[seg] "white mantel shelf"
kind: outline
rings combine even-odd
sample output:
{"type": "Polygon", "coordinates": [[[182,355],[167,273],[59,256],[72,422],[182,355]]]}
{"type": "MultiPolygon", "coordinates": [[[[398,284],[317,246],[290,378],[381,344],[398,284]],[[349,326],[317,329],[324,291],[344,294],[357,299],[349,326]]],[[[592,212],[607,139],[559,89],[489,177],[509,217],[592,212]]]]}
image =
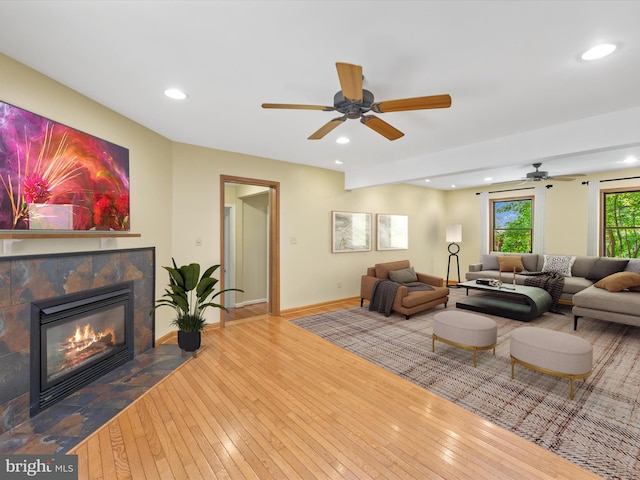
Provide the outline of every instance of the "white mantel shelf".
{"type": "Polygon", "coordinates": [[[15,240],[51,238],[99,238],[122,237],[141,237],[141,234],[137,233],[124,232],[120,231],[70,231],[66,232],[48,231],[41,231],[37,232],[31,231],[4,231],[0,232],[0,239],[6,240],[7,239],[15,240]]]}
{"type": "Polygon", "coordinates": [[[38,232],[32,231],[0,231],[0,240],[2,240],[2,254],[11,254],[13,243],[24,240],[37,239],[64,239],[81,238],[86,239],[91,238],[100,239],[100,245],[103,249],[107,248],[109,238],[138,237],[142,234],[126,232],[105,230],[106,231],[55,231],[51,230],[47,231],[43,230],[38,232]]]}

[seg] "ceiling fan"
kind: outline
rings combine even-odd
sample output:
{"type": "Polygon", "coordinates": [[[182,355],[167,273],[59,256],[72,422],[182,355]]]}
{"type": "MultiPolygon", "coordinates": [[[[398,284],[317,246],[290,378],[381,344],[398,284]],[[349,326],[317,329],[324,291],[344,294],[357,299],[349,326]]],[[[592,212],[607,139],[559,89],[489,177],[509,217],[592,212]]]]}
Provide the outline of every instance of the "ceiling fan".
{"type": "Polygon", "coordinates": [[[531,165],[535,168],[535,171],[527,173],[524,182],[533,181],[544,181],[548,180],[561,181],[574,181],[577,177],[586,176],[583,174],[561,175],[551,177],[547,171],[540,171],[539,169],[543,163],[535,163],[531,165]]]}
{"type": "Polygon", "coordinates": [[[341,88],[334,96],[333,106],[263,103],[262,108],[315,110],[340,112],[343,116],[332,119],[307,138],[315,141],[322,138],[347,119],[355,119],[360,118],[360,122],[390,140],[396,140],[405,134],[377,116],[368,114],[368,112],[381,113],[438,108],[447,108],[451,106],[451,98],[448,94],[375,102],[373,93],[363,88],[362,83],[362,66],[337,62],[336,66],[341,88]]]}

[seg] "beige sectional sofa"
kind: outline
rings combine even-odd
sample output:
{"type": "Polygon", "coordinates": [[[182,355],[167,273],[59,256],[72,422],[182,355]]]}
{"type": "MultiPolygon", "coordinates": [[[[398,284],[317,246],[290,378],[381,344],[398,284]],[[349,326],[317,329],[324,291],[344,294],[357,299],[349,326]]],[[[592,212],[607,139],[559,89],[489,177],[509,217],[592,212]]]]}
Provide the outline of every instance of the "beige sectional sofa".
{"type": "MultiPolygon", "coordinates": [[[[621,271],[640,274],[640,259],[618,259],[590,256],[574,256],[575,260],[571,266],[571,275],[564,278],[564,285],[559,303],[573,306],[574,324],[576,330],[579,317],[586,317],[631,325],[640,326],[640,291],[632,291],[627,288],[617,291],[610,291],[605,288],[600,288],[607,278],[621,271]]],[[[545,267],[545,255],[533,254],[500,254],[483,255],[479,263],[471,264],[465,276],[467,281],[476,280],[480,278],[499,279],[506,283],[512,283],[514,276],[513,271],[500,272],[498,256],[520,256],[524,270],[531,272],[542,272],[545,267]]],[[[526,275],[515,273],[516,284],[525,284],[526,275]]]]}

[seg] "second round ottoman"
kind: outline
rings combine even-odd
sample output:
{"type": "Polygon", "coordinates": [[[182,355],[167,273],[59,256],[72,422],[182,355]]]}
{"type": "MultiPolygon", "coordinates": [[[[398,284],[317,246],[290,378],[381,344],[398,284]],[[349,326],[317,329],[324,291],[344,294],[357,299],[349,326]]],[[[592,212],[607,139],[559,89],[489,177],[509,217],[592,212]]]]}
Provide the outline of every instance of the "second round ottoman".
{"type": "Polygon", "coordinates": [[[476,359],[476,352],[479,350],[485,350],[492,349],[495,356],[495,349],[497,342],[497,327],[496,322],[489,318],[476,314],[455,310],[436,313],[433,319],[432,351],[435,351],[435,340],[457,347],[466,349],[473,350],[474,362],[474,368],[477,364],[476,359]]]}
{"type": "Polygon", "coordinates": [[[572,334],[535,327],[522,327],[512,331],[510,339],[510,352],[511,356],[512,378],[514,378],[514,367],[516,363],[520,364],[530,369],[545,373],[570,379],[570,399],[574,399],[574,379],[586,379],[591,374],[593,361],[593,347],[589,342],[572,334]]]}

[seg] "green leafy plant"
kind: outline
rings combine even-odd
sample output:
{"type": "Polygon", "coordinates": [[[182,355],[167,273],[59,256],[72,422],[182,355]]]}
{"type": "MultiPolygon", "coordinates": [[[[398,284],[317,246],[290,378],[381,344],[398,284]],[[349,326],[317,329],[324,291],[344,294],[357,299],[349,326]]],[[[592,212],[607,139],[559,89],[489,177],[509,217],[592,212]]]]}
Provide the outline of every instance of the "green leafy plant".
{"type": "Polygon", "coordinates": [[[231,288],[215,292],[216,285],[219,281],[212,276],[221,265],[214,265],[206,269],[200,277],[201,266],[197,263],[177,267],[175,260],[172,257],[173,267],[162,266],[169,274],[169,284],[163,296],[156,301],[156,306],[151,310],[150,315],[159,307],[167,306],[175,310],[176,316],[171,324],[181,331],[190,332],[197,332],[202,330],[206,325],[204,313],[209,307],[227,310],[223,305],[213,302],[216,297],[228,291],[236,291],[243,292],[243,290],[231,288]]]}

